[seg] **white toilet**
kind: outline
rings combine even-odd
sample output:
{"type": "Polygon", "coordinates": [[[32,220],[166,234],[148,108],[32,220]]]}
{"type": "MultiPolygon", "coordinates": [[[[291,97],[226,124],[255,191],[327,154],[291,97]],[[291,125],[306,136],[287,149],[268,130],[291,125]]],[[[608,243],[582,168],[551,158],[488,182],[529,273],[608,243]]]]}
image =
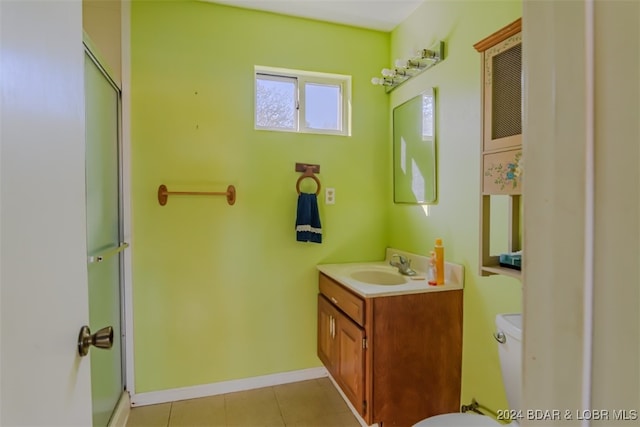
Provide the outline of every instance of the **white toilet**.
{"type": "MultiPolygon", "coordinates": [[[[521,314],[498,314],[496,319],[497,332],[494,336],[499,343],[499,354],[503,381],[510,410],[515,411],[520,410],[521,386],[522,381],[521,370],[522,328],[522,319],[521,314]]],[[[453,413],[434,416],[418,422],[414,427],[490,427],[505,426],[493,418],[473,413],[468,411],[467,413],[453,413]]],[[[519,426],[518,422],[514,421],[508,426],[519,426]]]]}

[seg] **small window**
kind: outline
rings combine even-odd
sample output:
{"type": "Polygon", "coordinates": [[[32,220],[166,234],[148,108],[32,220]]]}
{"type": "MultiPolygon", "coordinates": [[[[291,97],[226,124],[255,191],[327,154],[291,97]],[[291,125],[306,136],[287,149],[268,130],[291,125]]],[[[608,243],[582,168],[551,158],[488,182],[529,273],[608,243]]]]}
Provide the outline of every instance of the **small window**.
{"type": "Polygon", "coordinates": [[[265,67],[255,67],[255,129],[343,135],[350,135],[350,95],[351,77],[349,76],[265,67]]]}

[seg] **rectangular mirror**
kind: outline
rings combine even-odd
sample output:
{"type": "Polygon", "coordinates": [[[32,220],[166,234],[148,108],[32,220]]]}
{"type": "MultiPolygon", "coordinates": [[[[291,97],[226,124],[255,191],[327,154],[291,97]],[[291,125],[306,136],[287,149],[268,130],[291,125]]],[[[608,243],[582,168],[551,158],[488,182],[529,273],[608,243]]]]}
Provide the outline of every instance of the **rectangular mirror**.
{"type": "Polygon", "coordinates": [[[437,199],[436,140],[435,115],[435,90],[432,88],[394,108],[393,113],[393,164],[394,186],[394,203],[423,204],[434,204],[437,199]]]}

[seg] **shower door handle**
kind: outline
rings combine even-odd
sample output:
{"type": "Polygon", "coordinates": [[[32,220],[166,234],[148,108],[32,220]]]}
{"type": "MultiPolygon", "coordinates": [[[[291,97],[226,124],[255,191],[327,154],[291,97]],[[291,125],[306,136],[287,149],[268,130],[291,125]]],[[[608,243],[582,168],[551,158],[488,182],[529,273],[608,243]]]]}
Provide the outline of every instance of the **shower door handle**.
{"type": "Polygon", "coordinates": [[[98,263],[102,262],[108,258],[117,254],[129,247],[129,243],[123,242],[118,246],[105,251],[99,254],[88,257],[88,263],[98,263]]]}

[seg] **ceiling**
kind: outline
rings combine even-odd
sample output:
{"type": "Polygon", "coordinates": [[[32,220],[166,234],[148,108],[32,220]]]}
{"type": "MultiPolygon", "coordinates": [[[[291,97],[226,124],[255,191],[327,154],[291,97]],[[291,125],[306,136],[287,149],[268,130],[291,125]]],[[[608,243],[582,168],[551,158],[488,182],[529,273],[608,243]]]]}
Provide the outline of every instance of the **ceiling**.
{"type": "Polygon", "coordinates": [[[239,7],[273,12],[283,14],[342,24],[388,32],[392,30],[412,13],[425,0],[203,0],[206,1],[239,7]]]}

